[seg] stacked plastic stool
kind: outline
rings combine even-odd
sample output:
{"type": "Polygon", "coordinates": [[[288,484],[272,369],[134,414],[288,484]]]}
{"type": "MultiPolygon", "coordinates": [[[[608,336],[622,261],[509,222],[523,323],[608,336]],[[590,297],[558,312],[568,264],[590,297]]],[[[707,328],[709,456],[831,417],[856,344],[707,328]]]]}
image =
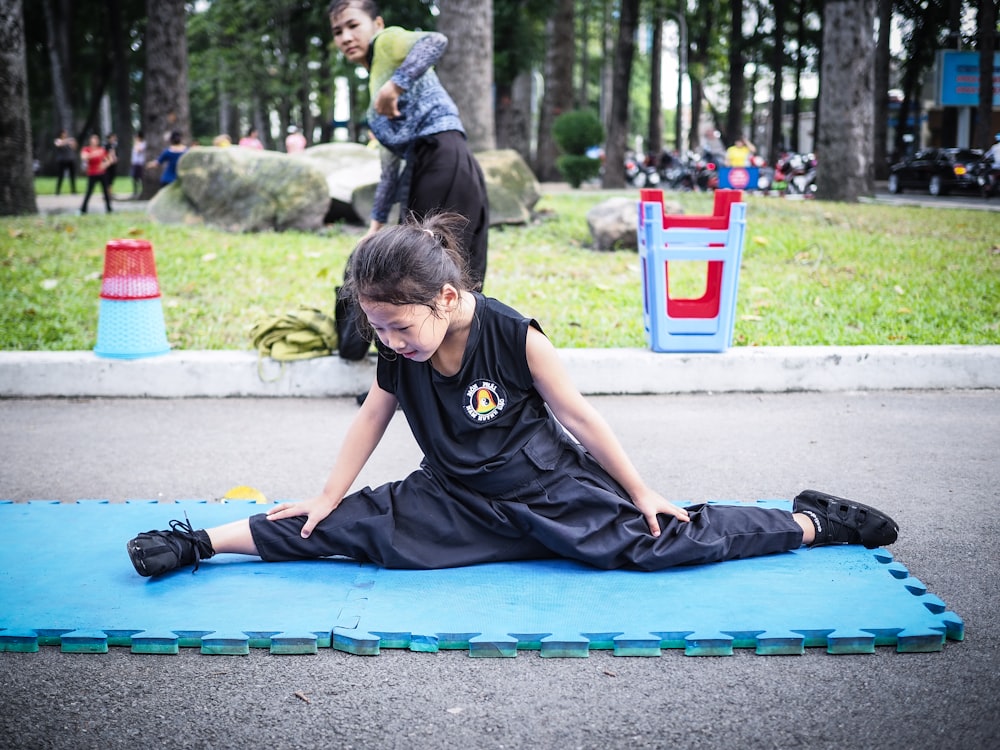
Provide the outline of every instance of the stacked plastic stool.
{"type": "Polygon", "coordinates": [[[104,269],[101,293],[97,342],[94,351],[98,356],[121,359],[133,359],[164,354],[170,351],[166,336],[161,297],[151,242],[143,240],[119,239],[109,241],[106,246],[104,269]]]}
{"type": "Polygon", "coordinates": [[[663,211],[663,192],[659,190],[642,190],[639,195],[638,244],[641,264],[644,326],[651,349],[658,352],[722,352],[732,344],[740,266],[745,238],[746,207],[740,190],[716,190],[712,216],[665,215],[663,211]],[[672,297],[670,291],[670,262],[703,261],[706,271],[705,292],[698,298],[672,297]]]}

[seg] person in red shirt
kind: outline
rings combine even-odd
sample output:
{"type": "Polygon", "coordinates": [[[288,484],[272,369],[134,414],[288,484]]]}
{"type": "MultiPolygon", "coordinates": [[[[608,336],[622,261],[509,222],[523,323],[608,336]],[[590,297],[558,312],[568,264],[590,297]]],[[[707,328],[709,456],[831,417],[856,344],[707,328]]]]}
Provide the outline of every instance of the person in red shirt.
{"type": "Polygon", "coordinates": [[[107,213],[112,213],[112,208],[109,188],[105,176],[105,172],[110,165],[116,162],[116,157],[101,146],[100,137],[96,134],[90,135],[89,144],[81,149],[81,158],[86,166],[88,183],[80,214],[87,214],[88,204],[95,185],[100,185],[103,192],[107,213]]]}

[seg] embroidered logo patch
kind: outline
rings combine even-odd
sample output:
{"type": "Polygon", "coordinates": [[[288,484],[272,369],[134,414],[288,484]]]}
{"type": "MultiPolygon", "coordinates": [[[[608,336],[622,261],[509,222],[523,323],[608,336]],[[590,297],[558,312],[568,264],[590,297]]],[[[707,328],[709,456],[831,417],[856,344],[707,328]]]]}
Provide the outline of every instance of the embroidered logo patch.
{"type": "Polygon", "coordinates": [[[465,410],[468,417],[479,424],[491,421],[497,417],[506,406],[507,399],[504,391],[499,385],[487,380],[479,380],[472,383],[467,389],[465,395],[465,410]]]}

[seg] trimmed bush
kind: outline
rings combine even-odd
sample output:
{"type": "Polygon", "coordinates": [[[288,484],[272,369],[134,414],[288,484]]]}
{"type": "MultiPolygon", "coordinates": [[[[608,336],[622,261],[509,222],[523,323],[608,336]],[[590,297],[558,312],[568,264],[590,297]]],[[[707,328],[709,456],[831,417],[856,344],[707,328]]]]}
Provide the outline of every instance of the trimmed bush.
{"type": "Polygon", "coordinates": [[[592,112],[579,110],[565,113],[556,118],[553,125],[553,137],[563,154],[557,158],[556,167],[573,188],[577,188],[586,180],[597,176],[600,171],[600,161],[585,155],[590,147],[603,143],[605,135],[603,127],[597,117],[592,112]]]}
{"type": "Polygon", "coordinates": [[[558,170],[573,188],[578,188],[585,181],[599,175],[601,164],[600,160],[583,155],[566,154],[557,157],[556,164],[558,170]]]}
{"type": "Polygon", "coordinates": [[[564,154],[581,156],[586,154],[587,149],[593,146],[602,144],[605,136],[603,127],[597,117],[592,112],[579,110],[565,113],[555,119],[552,132],[554,140],[564,154]]]}

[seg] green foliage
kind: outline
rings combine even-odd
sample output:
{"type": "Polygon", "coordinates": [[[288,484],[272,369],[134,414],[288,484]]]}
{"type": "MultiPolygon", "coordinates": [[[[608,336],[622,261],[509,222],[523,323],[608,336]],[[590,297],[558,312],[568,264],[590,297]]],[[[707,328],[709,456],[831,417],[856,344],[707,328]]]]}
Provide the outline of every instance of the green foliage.
{"type": "MultiPolygon", "coordinates": [[[[917,344],[1000,344],[1000,256],[997,252],[994,212],[792,201],[751,196],[748,202],[748,232],[741,270],[735,337],[737,346],[917,344]]],[[[104,244],[115,237],[143,237],[153,243],[169,341],[180,349],[251,349],[247,331],[260,319],[308,305],[328,312],[347,257],[364,230],[336,225],[320,235],[293,232],[234,235],[205,228],[159,225],[142,214],[119,212],[109,215],[25,217],[0,220],[0,350],[89,350],[96,342],[104,244]]],[[[539,219],[528,225],[493,228],[486,292],[535,317],[558,347],[646,347],[642,321],[640,272],[635,251],[594,252],[585,216],[591,207],[611,196],[637,197],[635,191],[570,191],[545,195],[539,204],[539,219]]],[[[670,194],[690,215],[711,213],[711,195],[670,194]]]]}
{"type": "Polygon", "coordinates": [[[582,183],[599,175],[601,164],[600,160],[583,155],[565,154],[557,157],[556,164],[558,170],[573,188],[579,188],[582,183]]]}
{"type": "Polygon", "coordinates": [[[551,0],[494,0],[494,23],[493,28],[494,50],[494,80],[500,86],[510,86],[519,74],[529,71],[542,63],[546,44],[545,35],[545,21],[552,8],[551,0]]]}
{"type": "Polygon", "coordinates": [[[578,110],[565,113],[557,117],[553,124],[552,134],[561,151],[565,154],[580,156],[585,155],[588,148],[603,143],[605,135],[600,120],[591,111],[578,110]]]}

